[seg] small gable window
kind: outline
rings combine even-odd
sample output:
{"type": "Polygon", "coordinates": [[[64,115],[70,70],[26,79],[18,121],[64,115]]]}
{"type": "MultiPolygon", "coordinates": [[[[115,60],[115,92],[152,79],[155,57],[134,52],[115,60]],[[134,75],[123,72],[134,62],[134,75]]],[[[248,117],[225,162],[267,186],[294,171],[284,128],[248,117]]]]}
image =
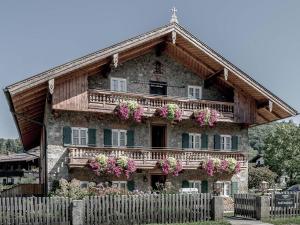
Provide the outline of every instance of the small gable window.
{"type": "Polygon", "coordinates": [[[72,127],[72,145],[77,145],[86,146],[87,144],[88,130],[89,129],[85,128],[72,127]]]}
{"type": "Polygon", "coordinates": [[[126,92],[127,90],[127,83],[126,79],[122,78],[111,78],[111,91],[113,91],[126,92]]]}
{"type": "Polygon", "coordinates": [[[201,99],[202,97],[202,87],[200,86],[188,86],[188,98],[193,99],[201,99]]]}

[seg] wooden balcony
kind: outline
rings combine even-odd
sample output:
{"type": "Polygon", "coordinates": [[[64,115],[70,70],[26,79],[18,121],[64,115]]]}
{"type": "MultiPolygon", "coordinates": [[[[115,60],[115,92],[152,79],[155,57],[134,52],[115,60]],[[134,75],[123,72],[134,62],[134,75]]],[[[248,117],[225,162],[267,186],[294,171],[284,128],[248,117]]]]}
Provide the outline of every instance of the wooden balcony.
{"type": "Polygon", "coordinates": [[[152,95],[137,94],[124,92],[115,92],[103,90],[91,90],[91,88],[88,92],[88,108],[94,110],[105,113],[112,113],[116,106],[121,102],[132,100],[136,101],[140,105],[144,106],[144,116],[151,116],[155,113],[156,109],[170,103],[177,104],[183,112],[183,119],[187,119],[192,115],[195,110],[198,110],[208,108],[217,110],[220,114],[219,121],[230,122],[234,122],[234,103],[226,102],[213,101],[203,100],[193,100],[186,98],[172,97],[152,95]]]}
{"type": "Polygon", "coordinates": [[[167,149],[156,149],[134,148],[109,148],[105,147],[101,148],[81,147],[71,147],[68,149],[69,153],[69,168],[84,167],[90,158],[97,156],[99,154],[103,154],[107,156],[126,156],[135,160],[137,168],[144,169],[153,169],[158,161],[167,157],[173,157],[177,159],[182,161],[183,167],[185,169],[195,169],[199,167],[200,163],[204,160],[208,158],[218,158],[222,159],[229,158],[234,158],[238,161],[242,163],[242,166],[244,166],[246,162],[246,157],[244,153],[240,151],[233,152],[231,151],[201,150],[197,150],[167,149]]]}

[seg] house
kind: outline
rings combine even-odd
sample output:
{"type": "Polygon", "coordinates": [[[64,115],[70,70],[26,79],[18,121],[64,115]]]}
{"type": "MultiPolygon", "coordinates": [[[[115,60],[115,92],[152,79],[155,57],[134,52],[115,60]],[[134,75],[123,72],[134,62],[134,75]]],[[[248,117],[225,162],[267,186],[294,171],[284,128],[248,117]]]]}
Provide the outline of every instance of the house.
{"type": "Polygon", "coordinates": [[[78,179],[84,184],[89,181],[100,182],[108,181],[121,188],[141,190],[155,189],[157,183],[170,183],[177,189],[183,187],[198,188],[200,192],[213,192],[213,184],[218,180],[222,185],[223,195],[247,191],[248,171],[247,152],[249,147],[248,140],[248,127],[266,123],[296,115],[296,111],[246,74],[179,25],[173,15],[172,21],[166,25],[46,71],[6,87],[4,90],[25,150],[39,145],[41,150],[42,180],[47,192],[53,182],[61,178],[78,179]],[[118,177],[108,174],[96,174],[87,167],[88,160],[100,154],[113,157],[126,156],[133,160],[137,169],[128,180],[124,174],[118,177]],[[210,176],[200,171],[199,167],[207,158],[229,159],[233,158],[241,164],[241,172],[232,176],[210,176]],[[128,100],[135,102],[143,111],[141,122],[121,119],[116,115],[116,108],[128,100]],[[161,160],[173,157],[181,162],[183,169],[177,176],[165,175],[157,163],[161,160]],[[204,110],[218,113],[217,123],[210,126],[195,121],[195,113],[204,110]],[[167,105],[177,108],[182,120],[171,121],[158,115],[156,111],[167,105]]]}
{"type": "Polygon", "coordinates": [[[262,154],[257,154],[257,155],[253,157],[253,158],[249,160],[249,163],[251,163],[258,167],[259,166],[264,166],[264,159],[262,154]]]}
{"type": "Polygon", "coordinates": [[[0,155],[0,184],[4,185],[8,185],[17,184],[21,182],[25,182],[26,180],[37,183],[39,182],[39,152],[33,152],[29,152],[21,153],[11,153],[3,155],[0,155]]]}

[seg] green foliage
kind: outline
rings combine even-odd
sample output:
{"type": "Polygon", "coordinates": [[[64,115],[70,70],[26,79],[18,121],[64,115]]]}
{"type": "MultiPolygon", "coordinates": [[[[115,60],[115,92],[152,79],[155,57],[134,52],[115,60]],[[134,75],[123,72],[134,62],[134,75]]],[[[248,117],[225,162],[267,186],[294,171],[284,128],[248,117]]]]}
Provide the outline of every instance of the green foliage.
{"type": "Polygon", "coordinates": [[[289,225],[294,224],[292,225],[300,224],[300,217],[293,217],[289,218],[279,218],[271,219],[267,219],[262,222],[264,222],[276,225],[289,225]]]}
{"type": "MultiPolygon", "coordinates": [[[[204,221],[206,222],[201,222],[185,223],[174,223],[170,225],[229,225],[231,224],[227,221],[204,221]]],[[[149,224],[152,225],[160,225],[158,224],[149,224]]]]}
{"type": "Polygon", "coordinates": [[[80,185],[80,181],[74,179],[70,182],[64,179],[61,179],[59,182],[59,186],[54,192],[50,193],[50,196],[56,196],[65,197],[78,200],[81,199],[85,198],[85,197],[90,195],[90,194],[87,188],[81,188],[80,185]]]}
{"type": "Polygon", "coordinates": [[[271,188],[272,187],[275,185],[275,179],[277,178],[277,174],[273,172],[267,167],[257,167],[249,166],[249,172],[248,177],[249,175],[248,181],[248,185],[251,190],[253,188],[258,189],[259,187],[261,182],[264,181],[268,182],[271,188]]]}
{"type": "Polygon", "coordinates": [[[274,130],[269,131],[265,139],[264,147],[265,151],[264,158],[266,163],[272,171],[276,172],[278,175],[287,174],[290,179],[292,183],[296,182],[299,176],[300,170],[300,127],[295,124],[291,122],[284,122],[282,123],[277,123],[274,130]]]}
{"type": "Polygon", "coordinates": [[[5,154],[9,152],[13,152],[16,153],[21,152],[23,148],[21,143],[19,139],[8,139],[0,138],[0,154],[5,154]]]}

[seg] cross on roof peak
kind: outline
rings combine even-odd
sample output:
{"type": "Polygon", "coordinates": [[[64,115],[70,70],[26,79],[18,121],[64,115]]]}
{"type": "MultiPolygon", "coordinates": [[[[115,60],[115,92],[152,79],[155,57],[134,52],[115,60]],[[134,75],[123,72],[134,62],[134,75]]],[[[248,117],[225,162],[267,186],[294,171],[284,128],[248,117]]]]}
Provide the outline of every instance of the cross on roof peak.
{"type": "Polygon", "coordinates": [[[171,18],[170,23],[178,23],[178,21],[176,13],[178,11],[174,6],[171,10],[172,14],[171,18]]]}

